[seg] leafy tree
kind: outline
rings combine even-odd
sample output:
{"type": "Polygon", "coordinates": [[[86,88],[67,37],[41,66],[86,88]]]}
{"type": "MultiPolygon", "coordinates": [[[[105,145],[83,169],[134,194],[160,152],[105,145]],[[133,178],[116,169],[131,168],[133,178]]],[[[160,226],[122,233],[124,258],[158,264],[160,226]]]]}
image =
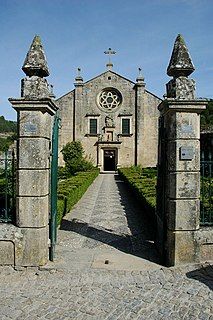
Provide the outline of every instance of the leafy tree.
{"type": "Polygon", "coordinates": [[[8,150],[10,146],[13,142],[14,140],[13,136],[7,136],[9,137],[5,138],[0,137],[0,151],[2,152],[8,150]]]}
{"type": "Polygon", "coordinates": [[[65,170],[68,174],[73,175],[77,172],[84,171],[86,171],[92,169],[93,167],[92,163],[88,161],[83,157],[84,151],[80,141],[75,141],[67,143],[62,150],[63,158],[65,162],[65,170]]]}
{"type": "Polygon", "coordinates": [[[0,133],[12,132],[16,132],[17,130],[17,123],[13,121],[7,120],[3,117],[5,116],[0,116],[0,133]]]}
{"type": "Polygon", "coordinates": [[[8,150],[10,146],[16,138],[17,132],[17,123],[13,121],[9,121],[4,118],[4,116],[0,116],[0,133],[4,133],[6,135],[1,137],[0,138],[0,152],[8,150]]]}
{"type": "Polygon", "coordinates": [[[205,130],[206,129],[213,129],[213,99],[210,99],[207,106],[206,110],[202,112],[201,117],[201,129],[205,130]]]}

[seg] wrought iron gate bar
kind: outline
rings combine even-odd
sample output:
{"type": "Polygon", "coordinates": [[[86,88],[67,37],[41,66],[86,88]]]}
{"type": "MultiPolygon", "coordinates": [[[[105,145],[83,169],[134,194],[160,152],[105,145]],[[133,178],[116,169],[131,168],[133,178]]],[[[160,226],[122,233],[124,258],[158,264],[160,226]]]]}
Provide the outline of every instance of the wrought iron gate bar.
{"type": "Polygon", "coordinates": [[[204,150],[201,154],[201,195],[200,216],[200,221],[201,225],[213,225],[213,178],[212,174],[213,168],[213,163],[212,154],[210,150],[205,156],[204,150]]]}
{"type": "Polygon", "coordinates": [[[50,220],[49,228],[50,232],[50,260],[53,261],[54,259],[56,240],[57,242],[57,196],[58,174],[58,139],[59,125],[60,119],[58,115],[59,114],[56,114],[54,120],[52,135],[52,150],[51,171],[51,179],[50,192],[51,196],[50,203],[51,207],[50,220]]]}
{"type": "Polygon", "coordinates": [[[14,222],[15,216],[15,184],[16,180],[15,173],[15,167],[16,165],[14,149],[11,153],[11,157],[9,157],[9,152],[8,150],[4,152],[3,156],[4,157],[0,159],[1,168],[0,166],[0,222],[14,222]]]}

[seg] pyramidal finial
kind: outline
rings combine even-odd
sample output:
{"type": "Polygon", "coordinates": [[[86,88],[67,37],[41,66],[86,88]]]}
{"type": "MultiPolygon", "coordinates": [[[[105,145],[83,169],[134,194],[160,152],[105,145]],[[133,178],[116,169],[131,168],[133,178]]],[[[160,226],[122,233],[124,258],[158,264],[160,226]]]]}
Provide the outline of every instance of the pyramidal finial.
{"type": "Polygon", "coordinates": [[[49,71],[45,55],[41,41],[40,37],[37,34],[34,38],[26,57],[22,68],[22,69],[28,77],[34,76],[43,77],[49,76],[49,71]]]}
{"type": "Polygon", "coordinates": [[[176,78],[182,76],[188,77],[195,69],[191,59],[189,53],[182,35],[178,34],[178,35],[175,41],[173,49],[171,58],[167,70],[167,74],[176,78]]]}

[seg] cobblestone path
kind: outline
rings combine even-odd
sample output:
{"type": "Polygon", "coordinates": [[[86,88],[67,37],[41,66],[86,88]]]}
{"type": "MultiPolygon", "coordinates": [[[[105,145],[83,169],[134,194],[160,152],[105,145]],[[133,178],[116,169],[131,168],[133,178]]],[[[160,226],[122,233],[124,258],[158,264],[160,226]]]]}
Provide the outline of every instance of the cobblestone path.
{"type": "Polygon", "coordinates": [[[200,320],[209,319],[213,320],[212,294],[213,282],[213,267],[209,264],[185,266],[178,268],[166,268],[158,264],[158,258],[154,248],[152,236],[152,229],[147,227],[146,214],[141,211],[117,176],[108,174],[99,176],[70,214],[65,218],[60,230],[55,262],[38,270],[33,268],[23,269],[16,271],[10,267],[0,267],[0,320],[13,319],[19,320],[28,319],[50,319],[57,320],[66,319],[93,320],[98,319],[103,320],[154,319],[195,319],[200,320]]]}

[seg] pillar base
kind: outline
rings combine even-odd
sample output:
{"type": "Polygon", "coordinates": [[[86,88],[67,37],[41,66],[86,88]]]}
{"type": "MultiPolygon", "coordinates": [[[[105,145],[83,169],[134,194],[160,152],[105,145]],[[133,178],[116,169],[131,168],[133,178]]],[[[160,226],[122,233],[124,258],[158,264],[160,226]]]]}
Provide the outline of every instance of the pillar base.
{"type": "Polygon", "coordinates": [[[191,263],[195,263],[199,262],[199,246],[196,240],[196,232],[198,231],[173,231],[167,230],[166,254],[166,265],[168,266],[172,266],[191,263]]]}

